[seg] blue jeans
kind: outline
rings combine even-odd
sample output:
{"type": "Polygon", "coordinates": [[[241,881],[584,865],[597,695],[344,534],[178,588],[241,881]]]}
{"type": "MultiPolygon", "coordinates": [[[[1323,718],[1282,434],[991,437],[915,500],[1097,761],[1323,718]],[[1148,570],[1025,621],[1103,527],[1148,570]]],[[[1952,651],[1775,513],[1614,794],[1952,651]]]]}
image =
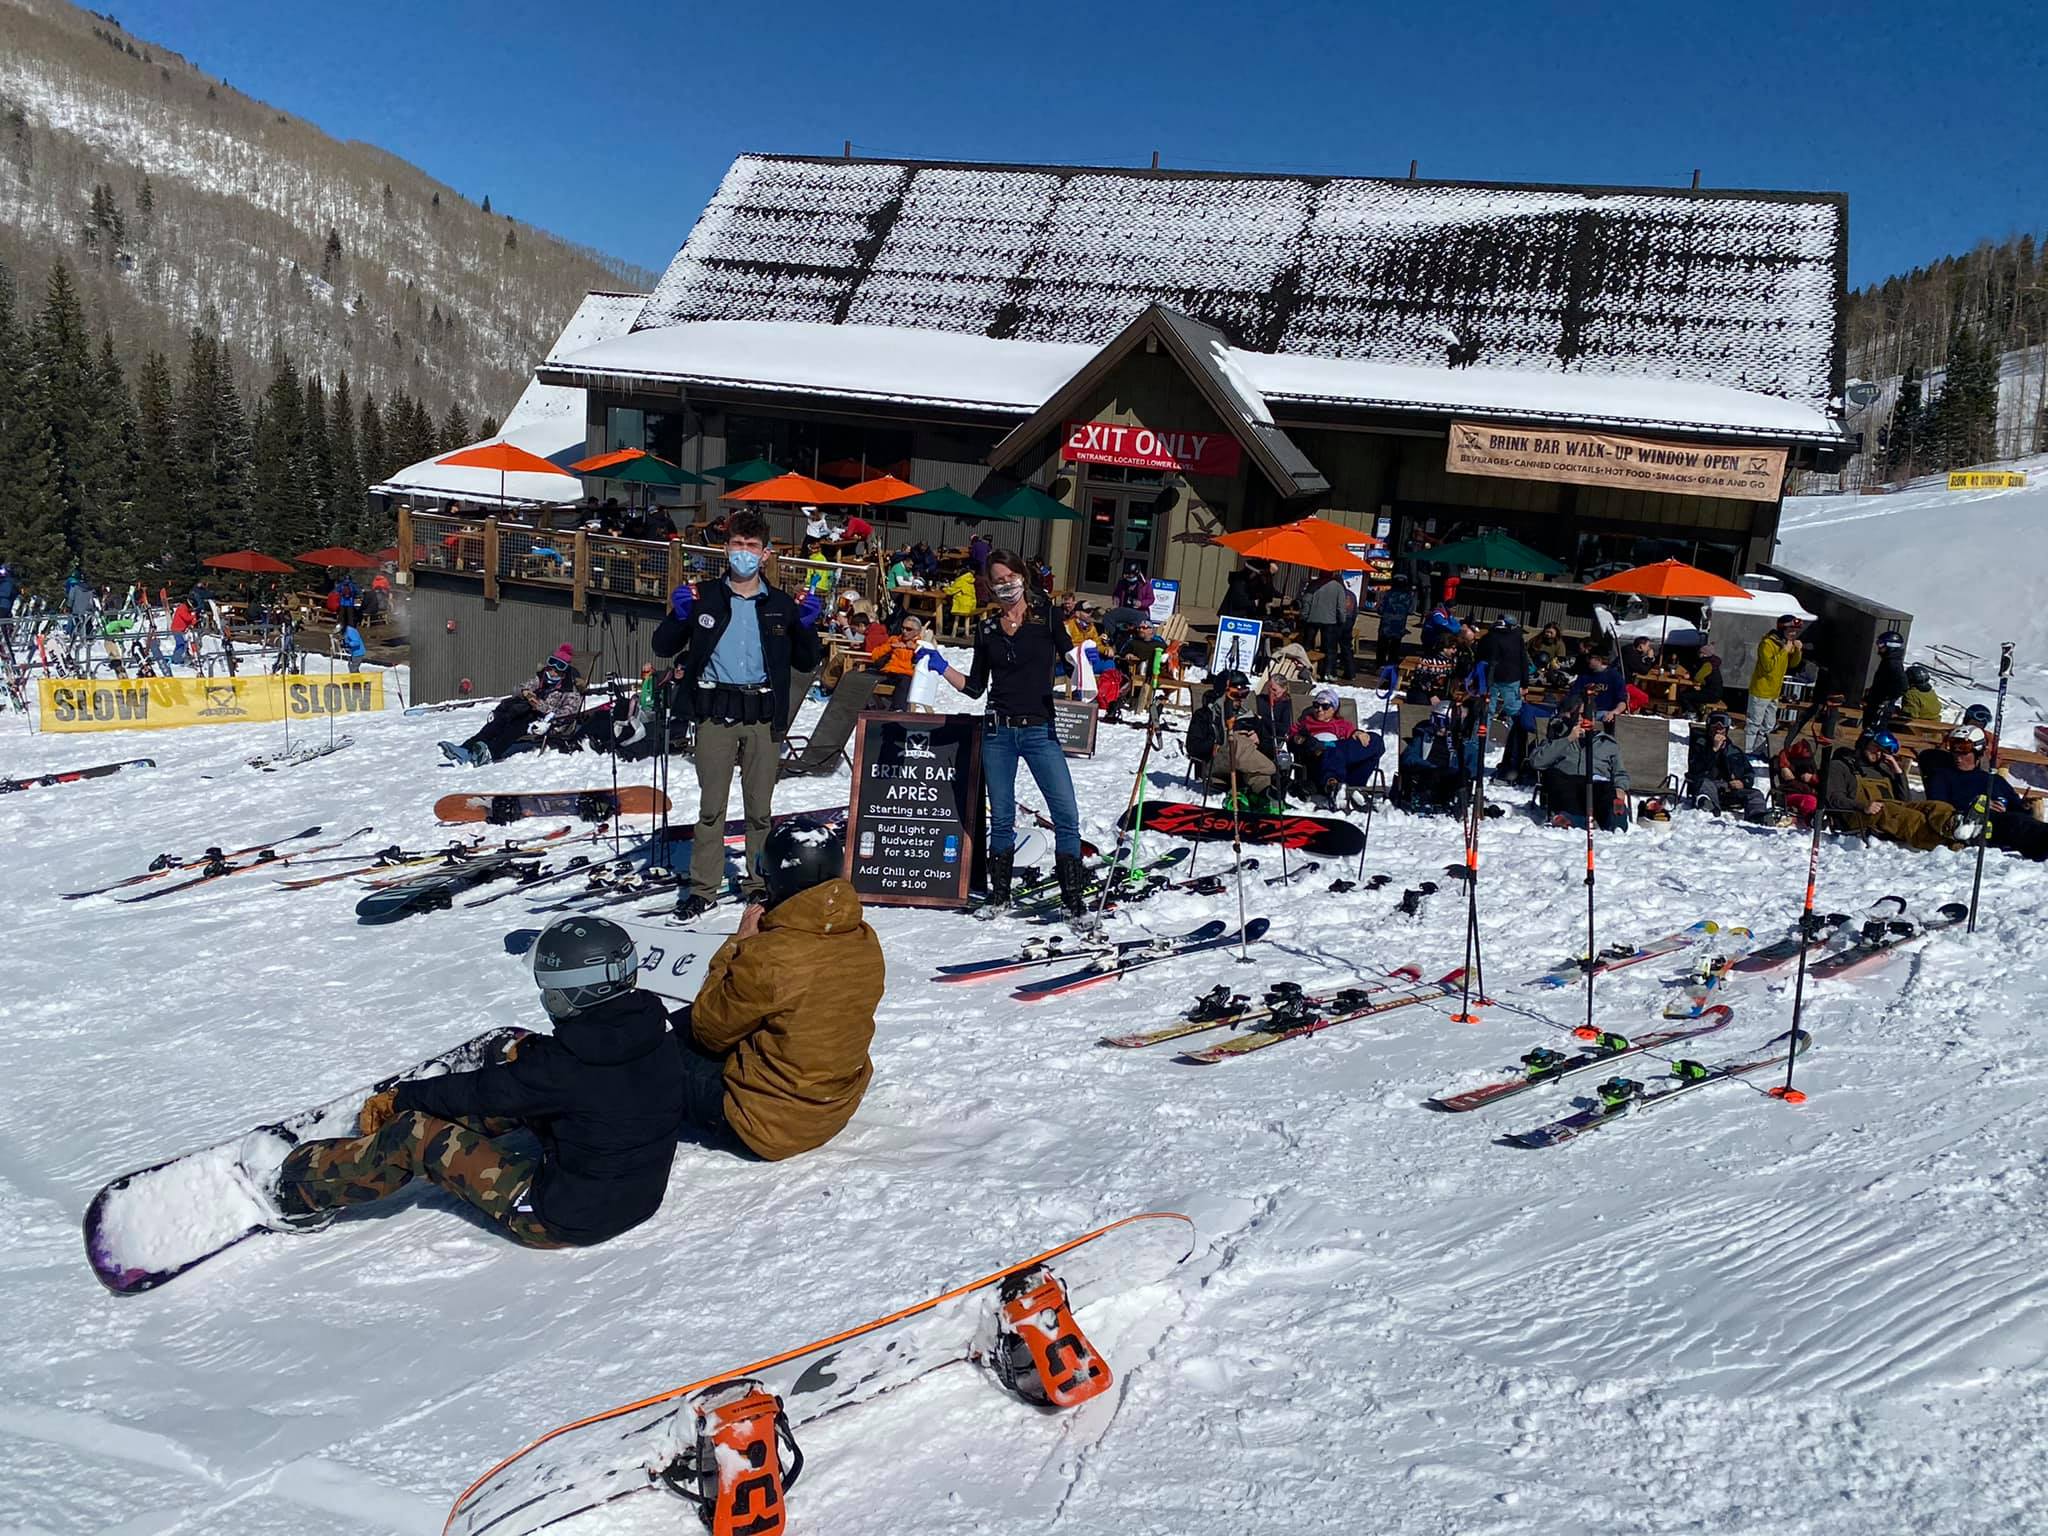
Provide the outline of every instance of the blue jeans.
{"type": "Polygon", "coordinates": [[[1081,851],[1077,802],[1066,761],[1050,722],[1028,727],[1012,727],[983,723],[982,762],[990,809],[989,850],[998,854],[1015,849],[1015,780],[1020,760],[1028,767],[1053,821],[1056,854],[1078,857],[1081,851]]]}
{"type": "Polygon", "coordinates": [[[1508,682],[1491,684],[1488,691],[1490,706],[1490,719],[1505,719],[1513,722],[1518,716],[1522,706],[1521,683],[1508,682]]]}

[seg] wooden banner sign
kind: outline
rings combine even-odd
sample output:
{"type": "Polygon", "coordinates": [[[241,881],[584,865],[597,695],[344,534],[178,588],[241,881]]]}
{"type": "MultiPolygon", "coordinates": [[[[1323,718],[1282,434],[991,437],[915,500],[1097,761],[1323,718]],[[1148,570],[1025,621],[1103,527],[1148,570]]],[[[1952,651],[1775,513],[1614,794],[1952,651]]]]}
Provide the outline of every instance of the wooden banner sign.
{"type": "Polygon", "coordinates": [[[1787,454],[1783,449],[1660,441],[1557,428],[1527,428],[1456,422],[1450,428],[1446,467],[1449,472],[1608,487],[1617,489],[1776,502],[1782,492],[1787,454]]]}

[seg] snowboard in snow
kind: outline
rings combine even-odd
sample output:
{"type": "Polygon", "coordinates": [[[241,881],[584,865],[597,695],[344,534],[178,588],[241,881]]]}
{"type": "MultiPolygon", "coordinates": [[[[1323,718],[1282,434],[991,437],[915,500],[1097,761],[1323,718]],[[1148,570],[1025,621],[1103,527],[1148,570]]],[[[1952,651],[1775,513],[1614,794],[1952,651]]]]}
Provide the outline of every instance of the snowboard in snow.
{"type": "MultiPolygon", "coordinates": [[[[640,965],[636,986],[676,1004],[692,1003],[703,983],[711,959],[732,931],[700,930],[690,926],[657,920],[613,917],[613,921],[628,932],[638,946],[640,965]]],[[[542,929],[521,927],[505,935],[505,952],[517,956],[527,956],[542,929]]]]}
{"type": "Polygon", "coordinates": [[[443,823],[486,822],[502,825],[530,817],[571,816],[590,821],[612,820],[616,817],[659,814],[671,809],[667,795],[646,786],[627,785],[617,788],[500,794],[472,793],[446,795],[435,801],[434,814],[443,823]]]}
{"type": "MultiPolygon", "coordinates": [[[[525,1536],[633,1494],[665,1490],[660,1473],[695,1450],[694,1404],[702,1395],[737,1382],[754,1382],[778,1398],[793,1431],[827,1413],[874,1398],[948,1365],[989,1360],[1003,1283],[1044,1266],[1064,1287],[1072,1312],[1139,1287],[1166,1281],[1193,1250],[1193,1223],[1183,1215],[1162,1213],[1132,1216],[910,1306],[823,1339],[552,1429],[484,1474],[457,1498],[444,1525],[444,1536],[525,1536]]],[[[759,1529],[779,1532],[784,1526],[779,1507],[759,1529]]],[[[697,1529],[697,1521],[678,1512],[677,1530],[697,1529]]]]}
{"type": "Polygon", "coordinates": [[[1340,819],[1294,814],[1233,814],[1226,809],[1166,801],[1150,802],[1125,814],[1120,824],[1126,831],[1141,830],[1200,841],[1231,841],[1234,837],[1247,845],[1284,847],[1325,857],[1340,858],[1361,853],[1365,846],[1365,833],[1358,825],[1340,819]]]}
{"type": "Polygon", "coordinates": [[[454,862],[445,867],[405,879],[388,882],[361,898],[354,909],[360,924],[379,925],[398,921],[414,913],[448,909],[456,895],[486,881],[514,875],[541,855],[528,851],[510,851],[454,862]]]}
{"type": "Polygon", "coordinates": [[[80,769],[59,771],[9,780],[0,782],[0,793],[10,793],[36,787],[57,785],[113,775],[128,769],[156,767],[155,759],[141,758],[80,769]]]}
{"type": "MultiPolygon", "coordinates": [[[[210,1146],[122,1175],[102,1188],[91,1201],[82,1224],[87,1259],[100,1282],[117,1295],[150,1291],[249,1237],[265,1230],[262,1208],[234,1174],[245,1131],[210,1146]]],[[[367,1097],[401,1082],[472,1069],[500,1060],[506,1047],[530,1032],[501,1026],[482,1033],[365,1088],[273,1123],[298,1141],[355,1135],[355,1114],[367,1097]]]]}

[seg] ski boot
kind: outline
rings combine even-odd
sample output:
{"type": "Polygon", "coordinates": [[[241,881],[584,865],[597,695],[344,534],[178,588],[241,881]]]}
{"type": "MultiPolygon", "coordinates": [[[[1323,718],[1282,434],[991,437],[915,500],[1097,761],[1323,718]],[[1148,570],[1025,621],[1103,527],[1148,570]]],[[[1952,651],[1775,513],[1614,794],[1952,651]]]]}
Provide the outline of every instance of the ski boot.
{"type": "Polygon", "coordinates": [[[1040,1265],[1006,1278],[999,1288],[996,1340],[990,1359],[1003,1385],[1029,1401],[1052,1408],[1071,1408],[1105,1391],[1113,1384],[1112,1370],[1080,1331],[1072,1315],[1064,1288],[1048,1267],[1040,1265]]]}
{"type": "Polygon", "coordinates": [[[1015,850],[1005,850],[1000,852],[990,851],[985,859],[988,890],[987,900],[976,911],[977,916],[986,920],[1002,914],[1009,907],[1014,874],[1015,850]]]}
{"type": "Polygon", "coordinates": [[[1055,863],[1062,910],[1074,928],[1082,932],[1092,932],[1098,925],[1096,918],[1088,909],[1085,896],[1088,879],[1086,867],[1079,855],[1056,855],[1055,863]]]}
{"type": "Polygon", "coordinates": [[[1534,1079],[1543,1076],[1556,1069],[1569,1059],[1566,1054],[1551,1048],[1539,1046],[1524,1054],[1519,1060],[1527,1069],[1528,1078],[1534,1079]]]}
{"type": "Polygon", "coordinates": [[[742,1378],[710,1387],[693,1398],[695,1440],[656,1472],[661,1482],[679,1497],[692,1504],[712,1536],[780,1536],[786,1526],[785,1494],[799,1478],[804,1463],[781,1402],[758,1381],[742,1378]]]}

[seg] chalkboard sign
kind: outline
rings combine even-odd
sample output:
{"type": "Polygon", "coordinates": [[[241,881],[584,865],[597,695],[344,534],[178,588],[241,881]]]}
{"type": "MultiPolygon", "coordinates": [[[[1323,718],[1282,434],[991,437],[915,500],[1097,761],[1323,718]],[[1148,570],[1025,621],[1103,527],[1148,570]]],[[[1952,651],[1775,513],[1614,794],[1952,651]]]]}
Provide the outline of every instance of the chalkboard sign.
{"type": "Polygon", "coordinates": [[[965,907],[968,899],[975,813],[979,798],[979,717],[866,711],[859,718],[853,744],[853,778],[846,843],[846,876],[866,902],[878,905],[965,907]]]}
{"type": "Polygon", "coordinates": [[[1056,698],[1053,702],[1053,726],[1064,755],[1068,757],[1092,757],[1095,751],[1099,708],[1097,699],[1091,698],[1056,698]]]}

